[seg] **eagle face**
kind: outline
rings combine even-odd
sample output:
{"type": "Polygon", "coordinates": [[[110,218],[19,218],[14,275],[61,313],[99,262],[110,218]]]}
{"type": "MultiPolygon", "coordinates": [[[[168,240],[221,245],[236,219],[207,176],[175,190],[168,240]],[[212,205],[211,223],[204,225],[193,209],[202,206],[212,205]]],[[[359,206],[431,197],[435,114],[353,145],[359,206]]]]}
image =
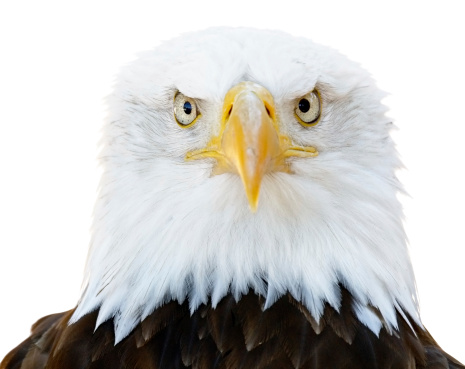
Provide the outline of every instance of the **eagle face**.
{"type": "Polygon", "coordinates": [[[384,97],[364,70],[334,50],[280,32],[220,28],[186,35],[142,54],[123,70],[108,101],[109,112],[103,135],[101,157],[103,176],[95,212],[93,236],[86,273],[86,288],[72,321],[99,307],[98,325],[113,316],[117,342],[125,337],[135,325],[164,303],[171,300],[188,301],[192,312],[208,300],[214,306],[229,292],[238,299],[250,290],[266,298],[265,309],[287,292],[303,303],[316,320],[320,318],[325,304],[340,309],[340,283],[354,296],[354,314],[377,335],[383,326],[389,329],[397,327],[396,312],[405,312],[418,320],[414,279],[405,242],[401,207],[396,196],[401,189],[394,172],[401,165],[389,134],[393,126],[380,100],[384,97]],[[373,307],[380,311],[380,316],[372,312],[373,307]]]}

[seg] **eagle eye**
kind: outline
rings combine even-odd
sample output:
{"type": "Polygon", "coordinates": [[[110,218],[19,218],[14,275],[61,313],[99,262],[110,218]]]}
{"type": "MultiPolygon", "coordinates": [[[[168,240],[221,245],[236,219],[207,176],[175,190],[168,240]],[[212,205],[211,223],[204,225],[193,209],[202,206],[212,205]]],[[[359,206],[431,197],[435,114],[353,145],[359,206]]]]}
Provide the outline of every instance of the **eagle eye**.
{"type": "Polygon", "coordinates": [[[317,90],[315,90],[300,98],[297,102],[295,110],[295,114],[300,124],[306,127],[316,125],[319,121],[321,110],[321,103],[320,96],[317,90]]]}
{"type": "Polygon", "coordinates": [[[200,114],[194,99],[187,97],[178,91],[174,98],[174,115],[177,122],[181,127],[185,128],[191,126],[196,120],[196,119],[200,114]]]}

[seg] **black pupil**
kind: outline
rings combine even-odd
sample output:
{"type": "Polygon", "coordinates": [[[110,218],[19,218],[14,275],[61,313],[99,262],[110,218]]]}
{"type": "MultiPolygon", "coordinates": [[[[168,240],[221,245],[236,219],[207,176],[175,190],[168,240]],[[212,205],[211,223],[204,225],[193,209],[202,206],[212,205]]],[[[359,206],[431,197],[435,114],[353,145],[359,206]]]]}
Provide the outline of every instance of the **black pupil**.
{"type": "Polygon", "coordinates": [[[186,101],[183,106],[183,108],[184,112],[188,115],[191,114],[192,110],[192,106],[190,102],[186,101]]]}
{"type": "Polygon", "coordinates": [[[310,102],[306,99],[301,99],[299,102],[299,110],[304,113],[308,112],[310,108],[310,102]]]}

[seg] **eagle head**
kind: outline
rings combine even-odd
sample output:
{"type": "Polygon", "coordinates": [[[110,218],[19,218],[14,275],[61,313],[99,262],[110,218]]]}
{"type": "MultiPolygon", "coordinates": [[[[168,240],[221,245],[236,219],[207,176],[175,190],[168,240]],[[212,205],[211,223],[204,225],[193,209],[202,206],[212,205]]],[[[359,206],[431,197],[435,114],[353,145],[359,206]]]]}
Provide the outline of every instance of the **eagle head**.
{"type": "Polygon", "coordinates": [[[354,296],[353,310],[359,320],[378,335],[381,327],[396,328],[396,312],[406,313],[418,320],[415,285],[402,224],[402,210],[396,194],[402,190],[394,172],[401,166],[390,133],[393,125],[380,101],[384,96],[365,70],[334,50],[281,32],[244,29],[217,28],[181,36],[141,55],[122,70],[108,103],[108,116],[103,131],[101,161],[103,172],[94,218],[93,233],[86,271],[85,290],[73,317],[74,321],[99,307],[97,325],[114,317],[116,340],[120,340],[156,308],[171,300],[188,301],[192,312],[209,300],[214,307],[229,292],[239,299],[250,290],[265,298],[264,310],[286,292],[304,304],[317,321],[321,316],[326,303],[338,311],[341,301],[341,284],[354,296]]]}

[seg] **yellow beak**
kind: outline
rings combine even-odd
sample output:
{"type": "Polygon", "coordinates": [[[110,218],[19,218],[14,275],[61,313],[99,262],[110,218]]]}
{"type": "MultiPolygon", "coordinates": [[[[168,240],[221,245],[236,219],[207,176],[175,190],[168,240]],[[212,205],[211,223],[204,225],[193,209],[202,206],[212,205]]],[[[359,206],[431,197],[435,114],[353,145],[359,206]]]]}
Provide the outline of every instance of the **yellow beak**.
{"type": "Polygon", "coordinates": [[[224,154],[242,179],[246,194],[252,211],[257,210],[260,188],[263,177],[271,168],[281,153],[279,139],[273,118],[274,114],[274,105],[271,95],[262,87],[249,82],[237,86],[229,91],[225,99],[225,109],[229,114],[222,138],[222,147],[224,154]]]}
{"type": "Polygon", "coordinates": [[[266,173],[273,171],[289,171],[284,158],[291,156],[314,156],[319,155],[314,147],[306,147],[292,146],[289,137],[280,133],[276,117],[275,105],[271,94],[263,86],[250,82],[242,82],[230,89],[224,99],[222,120],[220,134],[212,139],[206,148],[188,153],[186,159],[198,159],[208,157],[217,158],[217,164],[214,175],[226,172],[236,172],[241,178],[251,210],[255,212],[258,206],[259,194],[262,180],[266,173]]]}

